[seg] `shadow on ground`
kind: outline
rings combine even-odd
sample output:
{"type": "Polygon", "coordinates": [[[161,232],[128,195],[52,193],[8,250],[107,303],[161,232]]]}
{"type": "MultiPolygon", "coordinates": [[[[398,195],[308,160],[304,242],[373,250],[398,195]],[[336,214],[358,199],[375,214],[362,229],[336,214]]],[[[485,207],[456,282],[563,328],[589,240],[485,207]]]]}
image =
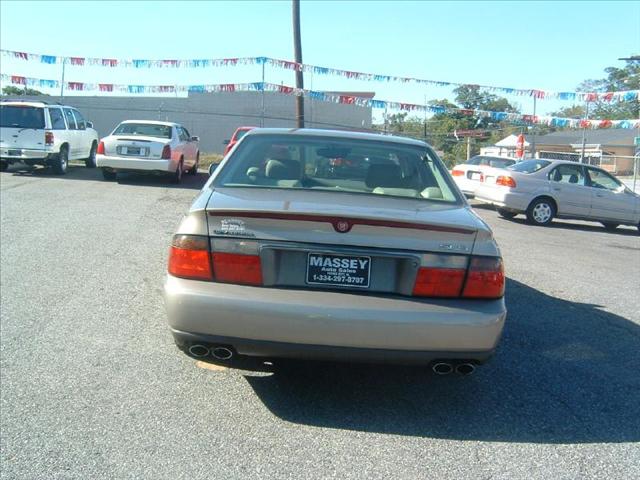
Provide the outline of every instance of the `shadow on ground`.
{"type": "Polygon", "coordinates": [[[77,165],[69,165],[66,175],[56,175],[50,168],[38,166],[34,167],[22,166],[11,166],[7,173],[16,176],[38,178],[49,178],[64,181],[78,180],[83,181],[92,181],[128,185],[169,188],[200,190],[209,178],[208,172],[200,171],[196,175],[192,175],[185,173],[180,184],[172,184],[168,175],[135,173],[118,173],[116,181],[105,181],[100,170],[95,168],[91,169],[77,165]]]}
{"type": "Polygon", "coordinates": [[[511,279],[508,283],[508,321],[496,358],[469,377],[448,376],[439,377],[422,368],[310,363],[273,365],[273,375],[244,377],[271,412],[282,419],[297,424],[340,429],[461,440],[550,443],[640,442],[640,325],[602,310],[596,305],[575,303],[551,297],[511,279]]]}

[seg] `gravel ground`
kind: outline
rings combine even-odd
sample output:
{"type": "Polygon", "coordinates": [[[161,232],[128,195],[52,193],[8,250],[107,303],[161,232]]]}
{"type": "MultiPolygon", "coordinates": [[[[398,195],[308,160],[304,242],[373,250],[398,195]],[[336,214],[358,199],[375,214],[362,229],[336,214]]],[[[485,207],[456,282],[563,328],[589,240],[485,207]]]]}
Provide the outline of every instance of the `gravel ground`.
{"type": "Polygon", "coordinates": [[[555,222],[551,228],[529,227],[520,218],[507,222],[485,207],[477,211],[493,228],[507,264],[509,319],[496,358],[471,377],[436,377],[424,368],[310,364],[265,368],[229,369],[193,362],[174,347],[165,322],[161,293],[168,243],[175,226],[206,177],[188,177],[182,186],[168,186],[164,179],[131,175],[114,182],[102,182],[100,172],[73,166],[67,176],[56,177],[43,170],[9,171],[0,175],[1,236],[0,403],[0,477],[4,479],[101,479],[142,478],[165,479],[235,478],[459,478],[526,479],[640,478],[640,239],[632,228],[608,233],[599,225],[580,222],[555,222]]]}

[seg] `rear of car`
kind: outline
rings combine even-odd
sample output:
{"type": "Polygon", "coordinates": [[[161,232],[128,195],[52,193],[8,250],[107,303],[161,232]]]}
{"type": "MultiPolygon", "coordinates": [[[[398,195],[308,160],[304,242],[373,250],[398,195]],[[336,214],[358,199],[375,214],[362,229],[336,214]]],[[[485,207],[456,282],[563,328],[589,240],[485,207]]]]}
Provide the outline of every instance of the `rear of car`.
{"type": "Polygon", "coordinates": [[[46,111],[45,104],[33,102],[1,102],[0,107],[0,160],[2,160],[3,169],[11,163],[37,163],[46,161],[54,152],[53,147],[53,136],[49,119],[46,111]]]}
{"type": "Polygon", "coordinates": [[[170,328],[178,345],[193,356],[227,358],[235,353],[259,356],[420,363],[441,359],[444,365],[482,363],[492,355],[501,333],[506,313],[504,302],[504,277],[502,259],[488,227],[470,209],[432,149],[422,142],[374,135],[308,130],[281,130],[261,129],[251,132],[224,161],[198,197],[173,238],[164,293],[170,328]],[[319,167],[336,158],[358,158],[360,167],[336,178],[319,167]]]}
{"type": "Polygon", "coordinates": [[[474,197],[476,191],[483,179],[483,172],[488,168],[505,168],[516,163],[516,160],[506,157],[501,157],[481,155],[473,157],[463,164],[459,164],[453,167],[451,173],[454,180],[462,192],[469,197],[474,197]]]}
{"type": "Polygon", "coordinates": [[[111,134],[100,141],[97,154],[97,166],[102,169],[104,177],[112,180],[117,172],[136,171],[163,173],[175,173],[180,159],[179,154],[176,150],[177,136],[174,125],[170,123],[131,120],[123,122],[117,126],[111,134]]]}

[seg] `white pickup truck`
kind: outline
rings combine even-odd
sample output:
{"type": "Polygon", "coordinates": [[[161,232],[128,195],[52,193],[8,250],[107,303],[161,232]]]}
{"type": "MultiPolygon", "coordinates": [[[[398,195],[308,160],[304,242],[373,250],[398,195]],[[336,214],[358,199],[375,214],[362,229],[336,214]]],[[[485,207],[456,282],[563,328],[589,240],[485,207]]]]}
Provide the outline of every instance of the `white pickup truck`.
{"type": "Polygon", "coordinates": [[[96,153],[99,137],[91,122],[86,121],[80,112],[73,107],[43,102],[9,100],[0,102],[0,169],[4,172],[12,163],[22,163],[28,165],[38,164],[51,166],[56,174],[65,174],[69,160],[84,160],[87,167],[92,168],[96,167],[96,153]]]}

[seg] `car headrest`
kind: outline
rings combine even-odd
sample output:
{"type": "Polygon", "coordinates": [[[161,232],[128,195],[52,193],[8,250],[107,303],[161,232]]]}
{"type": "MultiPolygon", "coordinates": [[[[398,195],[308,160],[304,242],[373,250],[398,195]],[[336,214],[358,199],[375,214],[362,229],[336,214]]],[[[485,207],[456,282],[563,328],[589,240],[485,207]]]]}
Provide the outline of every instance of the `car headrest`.
{"type": "Polygon", "coordinates": [[[402,175],[401,168],[397,165],[386,164],[382,165],[375,164],[368,167],[365,183],[368,188],[384,187],[391,188],[403,188],[405,183],[402,175]]]}
{"type": "Polygon", "coordinates": [[[562,174],[561,174],[559,169],[557,169],[554,171],[553,180],[554,181],[558,182],[562,180],[562,174]]]}
{"type": "Polygon", "coordinates": [[[291,160],[276,160],[272,159],[267,161],[265,169],[265,177],[280,180],[295,180],[300,179],[300,162],[291,160]]]}
{"type": "Polygon", "coordinates": [[[574,183],[578,183],[578,176],[576,174],[572,174],[569,179],[569,183],[576,184],[574,183]]]}

